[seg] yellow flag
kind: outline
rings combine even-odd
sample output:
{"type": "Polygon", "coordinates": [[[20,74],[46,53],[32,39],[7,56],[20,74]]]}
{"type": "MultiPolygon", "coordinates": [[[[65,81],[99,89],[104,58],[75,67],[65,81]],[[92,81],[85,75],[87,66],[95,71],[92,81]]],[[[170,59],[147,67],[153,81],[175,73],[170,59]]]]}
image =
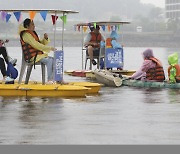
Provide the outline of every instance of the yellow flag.
{"type": "Polygon", "coordinates": [[[29,15],[31,20],[33,20],[36,14],[36,11],[29,11],[29,15]]]}
{"type": "Polygon", "coordinates": [[[87,26],[84,26],[83,29],[84,32],[88,31],[87,30],[87,26]]]}

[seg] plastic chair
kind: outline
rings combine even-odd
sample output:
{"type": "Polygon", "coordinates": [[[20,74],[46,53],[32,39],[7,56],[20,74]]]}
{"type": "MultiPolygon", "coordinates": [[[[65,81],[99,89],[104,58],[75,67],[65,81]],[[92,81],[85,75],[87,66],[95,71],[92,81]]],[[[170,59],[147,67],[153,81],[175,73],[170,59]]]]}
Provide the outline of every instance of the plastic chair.
{"type": "MultiPolygon", "coordinates": [[[[28,84],[31,73],[34,63],[29,63],[25,61],[23,51],[22,54],[22,61],[20,74],[18,84],[21,84],[24,73],[26,68],[27,68],[27,71],[25,80],[25,84],[28,84]]],[[[38,62],[34,64],[37,65],[41,65],[42,73],[42,83],[44,86],[45,82],[45,64],[41,63],[42,62],[38,62]]]]}
{"type": "MultiPolygon", "coordinates": [[[[104,50],[105,52],[104,48],[99,48],[101,49],[93,49],[99,51],[99,55],[97,56],[92,56],[94,57],[92,58],[97,60],[97,68],[99,69],[100,64],[100,60],[102,57],[103,59],[105,54],[104,50]]],[[[89,57],[88,52],[86,48],[86,53],[85,64],[85,68],[86,70],[87,64],[88,59],[90,62],[90,70],[92,70],[92,61],[90,59],[90,55],[89,57]]]]}

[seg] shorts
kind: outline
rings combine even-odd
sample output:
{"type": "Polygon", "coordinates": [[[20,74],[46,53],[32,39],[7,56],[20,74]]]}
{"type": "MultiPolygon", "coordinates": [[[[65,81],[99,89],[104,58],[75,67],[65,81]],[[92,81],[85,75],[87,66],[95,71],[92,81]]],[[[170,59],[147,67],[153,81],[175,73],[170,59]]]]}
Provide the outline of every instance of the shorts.
{"type": "MultiPolygon", "coordinates": [[[[93,51],[93,56],[99,56],[100,49],[99,48],[95,48],[93,51]]],[[[86,54],[89,55],[87,50],[86,49],[86,54]]]]}

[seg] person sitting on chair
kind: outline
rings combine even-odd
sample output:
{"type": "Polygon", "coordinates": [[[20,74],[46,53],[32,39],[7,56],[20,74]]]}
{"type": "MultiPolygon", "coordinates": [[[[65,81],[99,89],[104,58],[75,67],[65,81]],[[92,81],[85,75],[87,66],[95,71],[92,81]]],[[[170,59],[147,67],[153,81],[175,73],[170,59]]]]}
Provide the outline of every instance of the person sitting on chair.
{"type": "Polygon", "coordinates": [[[90,56],[90,60],[91,60],[93,65],[96,65],[97,63],[93,58],[93,56],[99,56],[100,42],[105,40],[104,38],[99,31],[100,29],[99,25],[98,27],[97,25],[96,28],[92,28],[91,26],[90,30],[91,28],[91,32],[89,33],[88,34],[85,38],[84,40],[84,44],[87,48],[88,55],[90,56]]]}
{"type": "Polygon", "coordinates": [[[21,41],[22,48],[24,55],[25,61],[29,62],[33,62],[35,63],[40,61],[41,63],[45,64],[47,68],[48,80],[47,84],[54,84],[53,67],[53,61],[54,61],[53,57],[48,56],[48,54],[52,49],[52,51],[56,51],[57,49],[53,47],[47,45],[49,42],[48,36],[45,32],[44,37],[41,41],[39,38],[36,32],[35,31],[35,26],[33,20],[32,20],[28,18],[24,20],[23,25],[20,25],[19,28],[20,41],[21,41]]]}
{"type": "Polygon", "coordinates": [[[8,76],[7,77],[7,72],[5,62],[6,62],[7,66],[10,61],[13,65],[16,63],[17,59],[13,59],[9,57],[8,56],[6,49],[7,48],[3,45],[8,42],[10,41],[8,40],[4,40],[6,41],[0,40],[0,56],[2,53],[3,58],[0,57],[0,69],[3,76],[3,81],[6,83],[10,83],[14,81],[14,79],[8,76]]]}

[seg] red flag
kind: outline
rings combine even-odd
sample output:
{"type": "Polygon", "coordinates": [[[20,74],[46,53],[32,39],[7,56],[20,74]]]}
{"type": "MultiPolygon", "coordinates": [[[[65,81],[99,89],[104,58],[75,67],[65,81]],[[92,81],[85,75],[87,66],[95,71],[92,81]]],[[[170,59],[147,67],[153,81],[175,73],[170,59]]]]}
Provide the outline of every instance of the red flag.
{"type": "Polygon", "coordinates": [[[80,26],[78,26],[78,31],[80,31],[80,26]]]}
{"type": "Polygon", "coordinates": [[[55,24],[57,19],[58,19],[58,16],[51,15],[52,19],[53,25],[55,24]]]}

